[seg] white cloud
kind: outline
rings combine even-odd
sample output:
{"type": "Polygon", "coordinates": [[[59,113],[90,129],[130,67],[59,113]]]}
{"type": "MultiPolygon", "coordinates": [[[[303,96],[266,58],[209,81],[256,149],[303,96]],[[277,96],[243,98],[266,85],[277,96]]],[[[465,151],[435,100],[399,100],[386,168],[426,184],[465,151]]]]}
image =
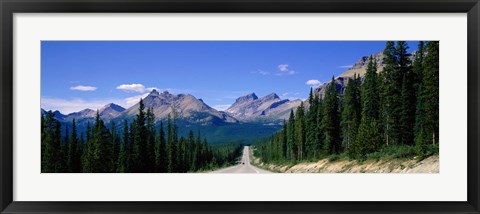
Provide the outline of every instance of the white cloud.
{"type": "Polygon", "coordinates": [[[314,86],[318,86],[322,83],[320,81],[315,79],[310,79],[312,80],[308,80],[306,83],[307,85],[314,86]]]}
{"type": "Polygon", "coordinates": [[[292,75],[298,73],[294,70],[292,70],[290,69],[288,64],[282,64],[278,65],[278,67],[279,70],[278,73],[275,74],[279,76],[284,75],[292,75]]]}
{"type": "Polygon", "coordinates": [[[144,85],[142,84],[123,84],[118,86],[117,85],[116,89],[127,91],[132,91],[142,93],[146,90],[144,85]]]}
{"type": "Polygon", "coordinates": [[[354,66],[352,65],[341,65],[343,66],[338,66],[338,68],[346,68],[348,69],[354,66]]]}
{"type": "Polygon", "coordinates": [[[145,93],[140,95],[129,97],[124,99],[125,106],[127,106],[127,108],[128,108],[134,105],[139,102],[141,98],[143,99],[148,96],[149,93],[145,93]]]}
{"type": "Polygon", "coordinates": [[[124,84],[117,86],[116,89],[123,90],[129,92],[133,91],[134,92],[143,93],[147,91],[152,91],[154,89],[158,90],[158,88],[152,87],[147,88],[142,84],[124,84]]]}
{"type": "Polygon", "coordinates": [[[219,104],[221,105],[216,105],[212,106],[213,108],[219,111],[223,111],[227,109],[229,106],[230,108],[230,104],[219,104]]]}
{"type": "Polygon", "coordinates": [[[287,72],[289,70],[288,67],[290,65],[286,64],[282,64],[278,65],[278,67],[281,73],[282,72],[287,72]]]}
{"type": "Polygon", "coordinates": [[[79,86],[74,86],[70,87],[70,90],[85,91],[94,91],[98,88],[97,87],[91,86],[77,85],[79,86]]]}

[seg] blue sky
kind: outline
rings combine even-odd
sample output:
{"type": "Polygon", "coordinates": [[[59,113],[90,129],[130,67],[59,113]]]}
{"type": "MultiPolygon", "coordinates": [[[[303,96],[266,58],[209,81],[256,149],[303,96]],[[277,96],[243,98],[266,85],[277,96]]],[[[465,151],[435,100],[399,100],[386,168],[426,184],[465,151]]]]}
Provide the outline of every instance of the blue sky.
{"type": "MultiPolygon", "coordinates": [[[[382,51],[385,45],[384,41],[373,42],[369,41],[349,42],[325,41],[171,41],[43,41],[41,51],[41,84],[42,108],[49,110],[59,110],[63,113],[69,113],[87,108],[96,109],[108,103],[113,102],[127,108],[132,105],[154,88],[162,91],[167,90],[174,94],[188,93],[202,99],[210,106],[222,110],[230,105],[240,96],[254,92],[260,97],[275,92],[282,98],[291,99],[305,99],[308,95],[309,89],[340,74],[357,61],[360,57],[382,51]]],[[[409,52],[417,48],[417,42],[409,42],[409,52]]]]}

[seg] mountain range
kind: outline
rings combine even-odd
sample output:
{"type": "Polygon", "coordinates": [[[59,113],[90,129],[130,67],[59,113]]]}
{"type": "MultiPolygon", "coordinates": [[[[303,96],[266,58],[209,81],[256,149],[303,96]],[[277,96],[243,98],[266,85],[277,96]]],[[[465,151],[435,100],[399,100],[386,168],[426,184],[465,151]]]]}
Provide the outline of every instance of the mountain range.
{"type": "MultiPolygon", "coordinates": [[[[145,111],[150,108],[155,116],[157,122],[165,120],[170,116],[176,115],[177,124],[181,127],[186,127],[193,130],[200,130],[205,137],[208,137],[210,142],[221,142],[233,140],[244,139],[256,139],[259,137],[266,137],[280,128],[282,121],[288,117],[290,110],[299,106],[302,101],[298,100],[291,101],[287,99],[282,100],[277,94],[272,93],[263,97],[259,98],[253,93],[238,98],[234,104],[224,112],[215,109],[204,103],[202,99],[198,99],[192,95],[188,94],[172,94],[167,91],[160,93],[154,89],[143,100],[145,111]],[[231,138],[232,133],[239,138],[231,138]]],[[[138,103],[127,109],[113,103],[110,103],[97,110],[100,117],[106,124],[115,123],[117,127],[123,126],[124,119],[131,122],[139,112],[139,103],[138,103]]],[[[90,109],[85,109],[78,112],[75,112],[65,115],[58,111],[54,111],[54,118],[66,125],[70,125],[75,118],[78,131],[81,133],[85,130],[88,123],[93,124],[97,111],[90,109]]],[[[180,129],[180,132],[186,133],[187,129],[180,129]]],[[[41,109],[42,115],[46,114],[45,110],[41,109]]]]}
{"type": "MultiPolygon", "coordinates": [[[[181,127],[188,127],[180,130],[180,134],[186,134],[190,129],[195,130],[200,130],[204,136],[209,138],[209,142],[219,142],[242,140],[252,140],[268,136],[281,128],[284,119],[288,119],[291,110],[296,108],[301,104],[302,100],[298,99],[294,100],[282,99],[276,94],[272,93],[262,97],[259,97],[254,93],[247,94],[236,99],[234,103],[224,111],[219,111],[211,107],[199,99],[189,94],[172,94],[167,91],[160,93],[154,89],[142,100],[146,110],[151,109],[155,116],[157,122],[162,121],[175,114],[177,122],[181,127]]],[[[97,110],[100,117],[106,124],[115,123],[118,127],[122,127],[124,119],[131,122],[135,117],[139,110],[139,102],[127,109],[113,103],[110,103],[97,110]]],[[[65,115],[58,111],[54,111],[54,117],[63,124],[71,124],[72,120],[75,118],[79,132],[83,131],[88,123],[93,124],[97,111],[90,109],[83,110],[65,115]]],[[[348,81],[356,74],[363,77],[367,66],[370,60],[368,56],[363,56],[351,67],[341,74],[336,77],[334,81],[338,92],[343,93],[348,81]]],[[[378,73],[382,70],[384,65],[382,52],[371,55],[377,62],[378,73]]],[[[328,82],[316,88],[314,92],[321,97],[324,97],[326,89],[330,83],[328,82]]],[[[42,108],[42,116],[46,113],[42,108]]],[[[413,52],[411,57],[413,58],[416,52],[413,52]]],[[[307,107],[309,103],[305,103],[307,107]]]]}

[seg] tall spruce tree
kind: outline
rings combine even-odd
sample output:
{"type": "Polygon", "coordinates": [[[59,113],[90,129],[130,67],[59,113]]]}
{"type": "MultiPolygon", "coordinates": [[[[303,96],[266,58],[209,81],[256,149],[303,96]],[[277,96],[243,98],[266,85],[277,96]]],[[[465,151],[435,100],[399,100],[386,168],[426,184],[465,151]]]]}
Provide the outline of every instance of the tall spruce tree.
{"type": "Polygon", "coordinates": [[[297,145],[297,154],[298,160],[303,160],[305,155],[305,142],[306,138],[305,121],[305,116],[304,105],[302,101],[299,107],[297,107],[297,108],[295,116],[296,116],[295,121],[295,141],[297,145]]]}
{"type": "Polygon", "coordinates": [[[415,138],[415,142],[419,149],[419,153],[425,154],[426,150],[426,145],[431,144],[438,144],[439,114],[439,41],[429,41],[426,46],[426,54],[423,67],[424,67],[422,82],[421,81],[420,100],[420,107],[421,120],[417,121],[418,133],[415,138]]]}
{"type": "Polygon", "coordinates": [[[383,70],[383,78],[382,109],[383,122],[385,134],[386,145],[395,144],[400,143],[400,123],[401,101],[401,91],[402,81],[403,75],[399,71],[399,62],[397,56],[397,50],[395,47],[395,43],[391,41],[388,41],[384,50],[384,59],[385,66],[383,70]]]}
{"type": "Polygon", "coordinates": [[[414,79],[415,79],[410,58],[410,54],[407,52],[408,46],[405,41],[398,41],[396,48],[396,58],[398,62],[398,66],[397,71],[402,78],[401,80],[400,103],[400,114],[398,130],[399,134],[399,143],[406,145],[413,145],[413,131],[415,120],[415,104],[416,100],[414,84],[414,79]]]}
{"type": "Polygon", "coordinates": [[[290,112],[289,119],[287,125],[287,159],[292,161],[296,160],[296,153],[295,130],[295,118],[293,110],[293,108],[290,112]]]}
{"type": "Polygon", "coordinates": [[[148,168],[147,145],[147,140],[148,134],[146,124],[146,115],[144,110],[145,108],[143,103],[143,99],[140,99],[139,106],[139,112],[136,117],[136,131],[134,134],[135,141],[134,142],[134,161],[135,159],[134,166],[134,172],[148,172],[148,168]]]}
{"type": "Polygon", "coordinates": [[[154,149],[155,145],[155,138],[156,134],[155,127],[155,116],[152,109],[148,107],[146,114],[146,126],[147,134],[146,138],[147,138],[146,142],[147,142],[145,154],[146,156],[146,163],[145,165],[148,172],[154,172],[155,166],[155,153],[154,149]]]}
{"type": "Polygon", "coordinates": [[[128,165],[128,151],[129,137],[130,139],[129,133],[129,129],[127,120],[124,120],[123,124],[122,141],[121,141],[119,154],[118,156],[117,169],[116,171],[120,173],[124,173],[129,172],[128,165]]]}
{"type": "Polygon", "coordinates": [[[79,162],[78,159],[80,158],[77,150],[78,148],[78,141],[76,125],[75,119],[73,119],[72,122],[72,130],[70,138],[69,137],[70,141],[68,144],[68,154],[67,165],[70,172],[76,172],[76,173],[80,172],[80,166],[78,166],[79,162]]]}
{"type": "Polygon", "coordinates": [[[45,116],[45,124],[42,142],[44,149],[44,153],[42,153],[42,166],[41,164],[42,173],[50,173],[59,172],[60,168],[60,162],[59,158],[60,154],[61,134],[61,127],[60,122],[54,119],[54,114],[52,111],[48,111],[45,116]]]}
{"type": "Polygon", "coordinates": [[[317,149],[316,146],[318,145],[317,138],[317,119],[318,113],[317,115],[318,106],[317,108],[318,102],[318,96],[313,94],[313,90],[314,89],[310,88],[310,92],[308,100],[309,100],[309,106],[308,111],[306,114],[306,154],[308,159],[315,158],[317,149]]]}
{"type": "Polygon", "coordinates": [[[324,132],[324,147],[327,154],[337,154],[341,151],[340,144],[341,144],[340,139],[340,121],[338,97],[337,90],[334,77],[333,76],[328,88],[324,100],[324,110],[322,123],[324,132]]]}
{"type": "Polygon", "coordinates": [[[380,124],[379,121],[379,109],[380,109],[378,89],[379,88],[378,83],[376,61],[371,57],[370,57],[363,85],[361,87],[361,99],[362,107],[361,120],[355,142],[349,150],[349,155],[355,157],[360,158],[364,157],[368,153],[376,151],[379,147],[382,141],[380,124]]]}
{"type": "Polygon", "coordinates": [[[414,81],[414,85],[416,98],[415,115],[414,136],[418,136],[420,127],[422,120],[422,115],[423,117],[422,110],[423,110],[421,106],[422,105],[421,92],[421,87],[423,79],[423,69],[424,71],[423,63],[425,55],[425,49],[424,42],[420,41],[418,45],[418,48],[415,55],[415,59],[413,63],[413,70],[415,79],[414,81]]]}
{"type": "Polygon", "coordinates": [[[344,103],[344,107],[342,113],[342,119],[341,124],[342,128],[343,144],[346,150],[348,151],[351,144],[355,141],[358,128],[361,118],[361,106],[360,93],[361,81],[360,77],[355,74],[354,75],[353,79],[349,80],[349,81],[346,87],[343,101],[344,103]]]}

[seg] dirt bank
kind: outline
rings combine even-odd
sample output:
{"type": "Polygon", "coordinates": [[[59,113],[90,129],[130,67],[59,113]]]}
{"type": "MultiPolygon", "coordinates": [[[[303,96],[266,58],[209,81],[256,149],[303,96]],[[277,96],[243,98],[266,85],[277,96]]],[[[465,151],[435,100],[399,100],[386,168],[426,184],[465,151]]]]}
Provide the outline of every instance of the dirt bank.
{"type": "Polygon", "coordinates": [[[380,160],[367,160],[363,162],[359,162],[355,160],[350,160],[330,161],[327,159],[323,159],[316,162],[308,162],[286,165],[262,164],[258,158],[253,158],[253,164],[261,168],[275,172],[292,173],[439,173],[439,159],[438,155],[434,155],[421,160],[417,159],[402,159],[380,160]]]}

